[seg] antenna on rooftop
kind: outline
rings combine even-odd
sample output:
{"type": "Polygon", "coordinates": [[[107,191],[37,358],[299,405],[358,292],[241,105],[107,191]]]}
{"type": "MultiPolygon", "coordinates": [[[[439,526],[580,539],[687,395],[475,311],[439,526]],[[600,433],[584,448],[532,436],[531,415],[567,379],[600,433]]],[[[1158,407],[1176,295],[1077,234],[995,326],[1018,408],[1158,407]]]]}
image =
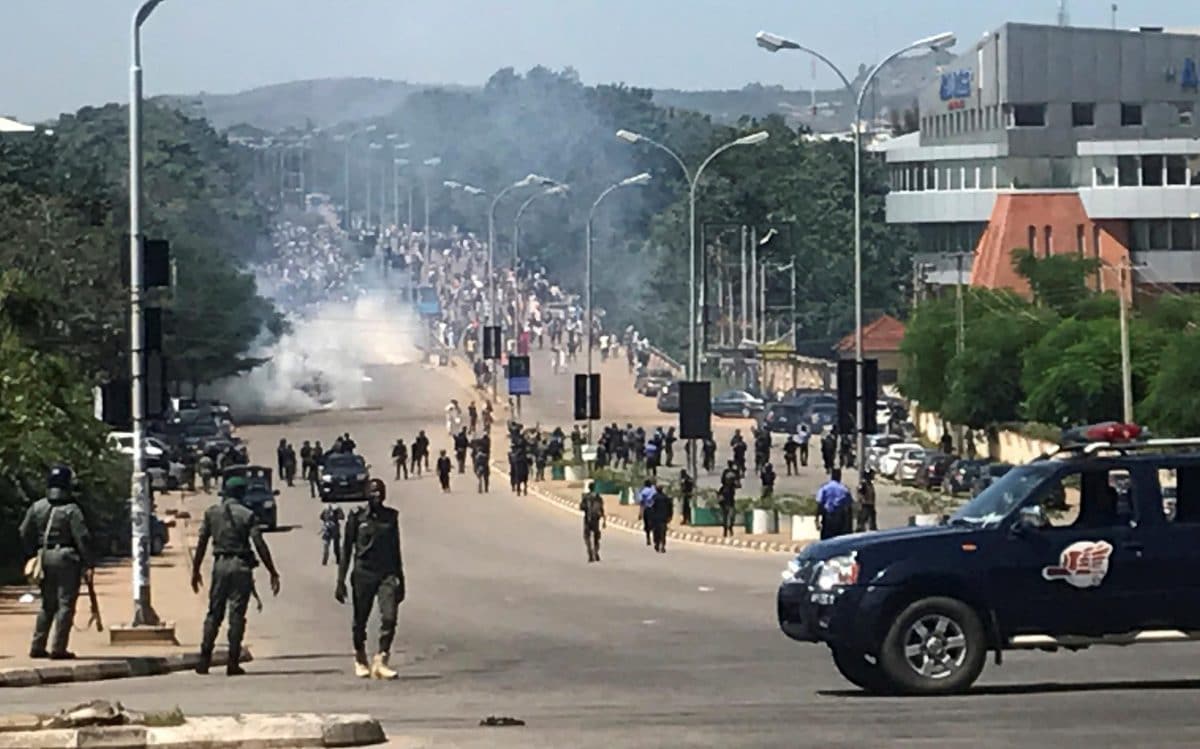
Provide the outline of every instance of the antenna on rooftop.
{"type": "Polygon", "coordinates": [[[1057,25],[1061,27],[1065,27],[1070,25],[1069,18],[1069,13],[1067,0],[1058,0],[1057,25]]]}

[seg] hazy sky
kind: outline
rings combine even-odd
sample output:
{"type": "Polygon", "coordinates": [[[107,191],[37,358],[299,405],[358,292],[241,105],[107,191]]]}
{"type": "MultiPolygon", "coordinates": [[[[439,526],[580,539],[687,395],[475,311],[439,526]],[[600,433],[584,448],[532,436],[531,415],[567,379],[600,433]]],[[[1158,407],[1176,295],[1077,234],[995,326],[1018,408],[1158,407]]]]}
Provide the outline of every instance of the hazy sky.
{"type": "MultiPolygon", "coordinates": [[[[809,60],[794,53],[771,56],[754,46],[753,34],[762,28],[794,37],[824,52],[851,75],[856,66],[917,38],[951,29],[966,43],[1007,20],[1054,23],[1057,0],[563,0],[193,0],[165,0],[143,30],[147,93],[232,92],[263,84],[318,77],[366,76],[423,82],[480,84],[499,67],[574,66],[586,82],[615,82],[671,88],[739,88],[752,81],[808,88],[813,79],[809,60]]],[[[127,99],[129,24],[137,0],[0,0],[0,113],[36,120],[91,104],[127,99]]],[[[1119,0],[1118,25],[1198,26],[1197,3],[1187,0],[1119,0]]],[[[1069,0],[1073,25],[1110,26],[1110,0],[1069,0]]],[[[834,78],[821,71],[818,85],[831,86],[834,78]]]]}

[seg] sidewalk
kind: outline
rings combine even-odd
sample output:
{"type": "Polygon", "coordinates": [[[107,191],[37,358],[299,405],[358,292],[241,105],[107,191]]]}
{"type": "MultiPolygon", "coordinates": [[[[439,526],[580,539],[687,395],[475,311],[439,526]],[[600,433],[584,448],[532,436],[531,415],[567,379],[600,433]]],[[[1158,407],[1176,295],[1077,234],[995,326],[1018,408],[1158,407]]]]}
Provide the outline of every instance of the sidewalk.
{"type": "MultiPolygon", "coordinates": [[[[105,561],[95,570],[95,588],[105,631],[99,633],[93,625],[85,630],[91,612],[86,590],[81,591],[69,647],[78,657],[73,661],[32,660],[28,657],[29,643],[40,604],[35,589],[23,586],[0,587],[0,688],[153,675],[194,668],[205,609],[204,596],[194,595],[190,587],[190,550],[195,534],[189,526],[188,514],[197,515],[194,505],[213,501],[210,495],[156,494],[159,516],[170,528],[170,539],[162,555],[151,558],[155,611],[164,622],[174,623],[177,644],[139,643],[109,644],[109,627],[127,625],[132,617],[133,600],[131,562],[128,558],[105,561]],[[30,603],[20,603],[20,597],[30,593],[36,598],[30,603]]],[[[214,656],[214,663],[224,664],[224,652],[214,656]]]]}

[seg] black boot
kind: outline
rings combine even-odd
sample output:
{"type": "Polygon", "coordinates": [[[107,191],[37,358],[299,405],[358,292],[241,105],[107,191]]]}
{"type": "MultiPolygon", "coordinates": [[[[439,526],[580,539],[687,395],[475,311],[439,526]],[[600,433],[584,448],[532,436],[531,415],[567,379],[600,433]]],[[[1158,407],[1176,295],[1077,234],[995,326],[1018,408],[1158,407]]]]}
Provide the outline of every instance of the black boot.
{"type": "Polygon", "coordinates": [[[199,675],[207,675],[210,670],[212,657],[212,653],[211,649],[202,649],[200,653],[200,657],[195,667],[195,673],[199,675]]]}
{"type": "Polygon", "coordinates": [[[231,645],[229,649],[228,659],[226,667],[226,676],[240,676],[246,673],[240,666],[241,649],[240,645],[235,646],[231,645]]]}

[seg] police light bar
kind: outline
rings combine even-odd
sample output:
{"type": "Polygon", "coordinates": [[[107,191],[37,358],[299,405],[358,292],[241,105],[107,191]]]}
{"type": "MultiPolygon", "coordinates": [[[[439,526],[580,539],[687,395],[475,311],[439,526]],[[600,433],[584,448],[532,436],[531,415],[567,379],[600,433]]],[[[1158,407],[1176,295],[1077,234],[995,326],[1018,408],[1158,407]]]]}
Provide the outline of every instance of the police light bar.
{"type": "Polygon", "coordinates": [[[1077,427],[1063,431],[1063,444],[1078,444],[1102,442],[1117,444],[1135,441],[1143,434],[1143,429],[1139,425],[1116,422],[1104,422],[1077,427]]]}

